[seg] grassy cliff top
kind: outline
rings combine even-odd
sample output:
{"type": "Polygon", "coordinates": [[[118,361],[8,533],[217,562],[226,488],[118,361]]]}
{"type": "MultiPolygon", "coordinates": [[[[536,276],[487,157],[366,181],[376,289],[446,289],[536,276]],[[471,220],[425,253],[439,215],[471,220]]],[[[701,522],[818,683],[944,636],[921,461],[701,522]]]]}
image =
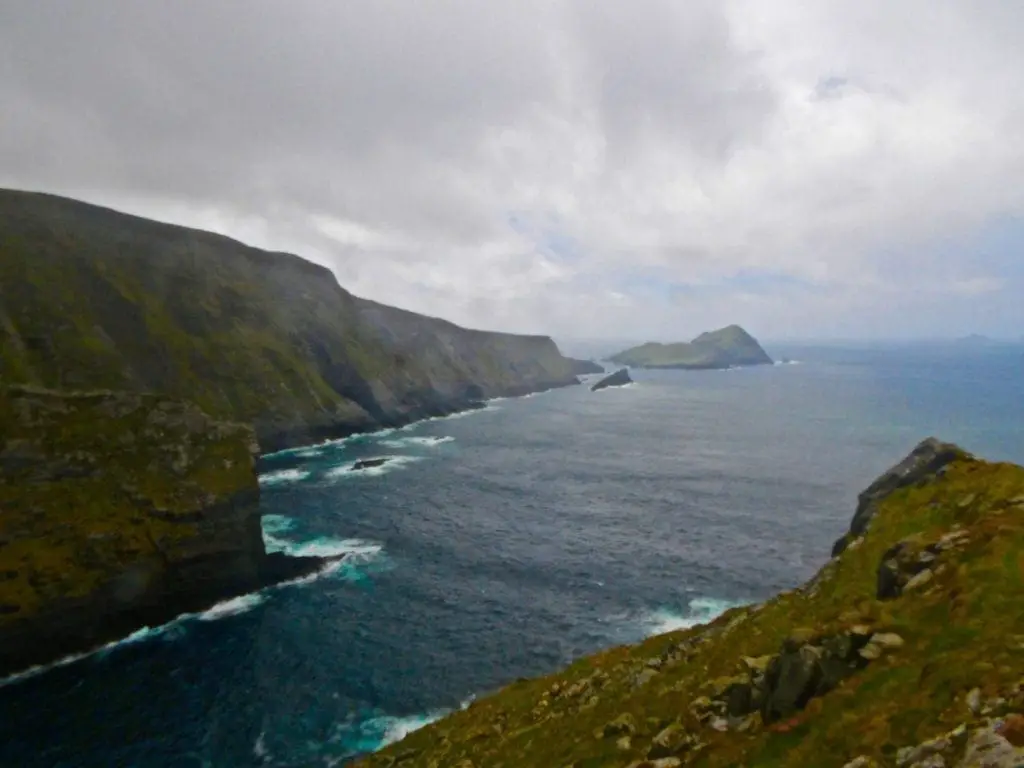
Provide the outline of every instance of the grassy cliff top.
{"type": "MultiPolygon", "coordinates": [[[[255,436],[248,426],[214,421],[196,407],[157,395],[101,391],[66,393],[28,387],[0,387],[0,631],[64,599],[86,596],[134,563],[166,564],[194,544],[205,546],[199,524],[205,510],[220,505],[230,505],[241,496],[257,497],[258,486],[254,468],[255,436]]],[[[247,542],[236,541],[228,546],[242,548],[247,542]]]]}
{"type": "Polygon", "coordinates": [[[819,768],[1024,766],[1024,467],[983,461],[932,440],[881,479],[885,492],[870,495],[870,520],[860,519],[844,550],[805,585],[758,605],[735,608],[708,625],[658,636],[634,646],[618,647],[581,659],[567,669],[540,679],[518,681],[359,763],[364,766],[491,768],[705,767],[752,766],[819,768]]]}
{"type": "Polygon", "coordinates": [[[609,358],[612,362],[639,367],[689,368],[717,368],[739,365],[766,364],[773,362],[753,337],[738,325],[731,325],[724,328],[703,333],[691,341],[666,344],[651,342],[622,351],[609,358]]]}

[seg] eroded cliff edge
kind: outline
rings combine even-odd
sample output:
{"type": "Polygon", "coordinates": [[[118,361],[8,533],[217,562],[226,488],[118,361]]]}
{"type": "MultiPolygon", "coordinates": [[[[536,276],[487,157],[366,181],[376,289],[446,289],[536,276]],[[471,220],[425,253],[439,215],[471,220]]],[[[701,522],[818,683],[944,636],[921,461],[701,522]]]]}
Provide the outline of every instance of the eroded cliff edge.
{"type": "Polygon", "coordinates": [[[263,251],[212,233],[156,222],[58,196],[0,189],[0,381],[62,389],[102,389],[157,392],[194,403],[216,418],[254,424],[263,452],[462,410],[490,397],[517,395],[577,383],[572,366],[550,338],[478,331],[355,297],[341,287],[330,270],[290,254],[263,251]]]}
{"type": "Polygon", "coordinates": [[[445,766],[470,767],[651,768],[763,766],[797,768],[1020,768],[1024,758],[1024,467],[983,461],[955,446],[929,438],[867,488],[837,554],[808,583],[760,604],[732,609],[712,623],[584,657],[565,670],[543,678],[519,681],[415,733],[360,763],[368,768],[445,766]]]}
{"type": "Polygon", "coordinates": [[[251,427],[211,419],[198,408],[157,395],[102,391],[71,393],[20,387],[0,387],[0,676],[119,638],[141,627],[163,623],[184,612],[202,610],[223,599],[312,572],[326,563],[318,558],[292,558],[265,554],[258,507],[259,490],[254,468],[257,444],[251,427]]]}

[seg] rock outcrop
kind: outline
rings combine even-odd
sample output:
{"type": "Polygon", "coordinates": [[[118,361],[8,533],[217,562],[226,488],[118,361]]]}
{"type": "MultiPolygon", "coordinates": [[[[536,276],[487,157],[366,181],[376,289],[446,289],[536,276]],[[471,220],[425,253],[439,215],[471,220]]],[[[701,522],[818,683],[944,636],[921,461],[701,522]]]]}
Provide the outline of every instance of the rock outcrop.
{"type": "Polygon", "coordinates": [[[593,374],[602,374],[606,372],[605,368],[601,365],[592,360],[575,359],[569,358],[573,373],[578,376],[593,374]]]}
{"type": "Polygon", "coordinates": [[[740,326],[732,325],[721,329],[703,333],[691,341],[666,344],[651,342],[620,352],[607,358],[613,362],[634,367],[696,370],[772,364],[772,360],[756,340],[740,326]]]}
{"type": "Polygon", "coordinates": [[[919,443],[907,457],[884,473],[859,495],[857,508],[848,531],[835,542],[832,552],[833,556],[840,554],[850,542],[865,533],[878,508],[879,503],[896,490],[923,482],[940,474],[948,464],[959,459],[970,459],[969,455],[956,445],[940,441],[932,436],[919,443]]]}
{"type": "Polygon", "coordinates": [[[603,378],[591,387],[591,391],[598,391],[605,388],[623,386],[629,384],[633,381],[630,376],[628,369],[623,368],[603,378]]]}
{"type": "Polygon", "coordinates": [[[397,764],[417,768],[433,765],[514,766],[726,767],[770,765],[785,768],[1019,768],[1024,765],[1024,613],[1019,609],[1024,576],[1024,467],[984,462],[952,445],[929,438],[861,494],[846,546],[807,583],[758,605],[736,607],[709,624],[655,637],[635,646],[618,647],[578,660],[569,668],[543,678],[520,681],[414,733],[359,764],[374,768],[397,764]]]}
{"type": "Polygon", "coordinates": [[[205,609],[220,600],[311,573],[327,564],[323,558],[295,558],[265,554],[258,507],[259,490],[253,464],[258,445],[251,427],[211,419],[198,408],[157,395],[108,392],[64,393],[23,387],[0,387],[0,676],[119,638],[141,627],[162,623],[181,613],[205,609]]]}
{"type": "Polygon", "coordinates": [[[55,196],[0,189],[0,381],[62,389],[103,389],[156,392],[194,403],[216,418],[254,424],[261,447],[265,452],[470,408],[486,398],[517,395],[577,383],[571,364],[550,338],[478,331],[355,297],[342,288],[329,270],[290,254],[266,252],[211,233],[160,223],[55,196]]]}

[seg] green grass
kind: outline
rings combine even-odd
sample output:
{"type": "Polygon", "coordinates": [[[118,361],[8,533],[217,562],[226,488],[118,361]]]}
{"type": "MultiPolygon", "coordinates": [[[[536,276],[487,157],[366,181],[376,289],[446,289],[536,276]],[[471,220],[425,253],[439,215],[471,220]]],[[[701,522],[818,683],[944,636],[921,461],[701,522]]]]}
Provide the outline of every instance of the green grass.
{"type": "Polygon", "coordinates": [[[230,503],[237,494],[258,492],[251,451],[255,436],[247,426],[211,422],[198,410],[157,395],[138,396],[121,393],[70,394],[0,386],[0,458],[4,470],[0,476],[0,571],[15,574],[0,581],[0,603],[9,609],[0,613],[0,627],[15,623],[64,598],[88,595],[131,563],[170,558],[179,547],[205,534],[191,516],[216,504],[230,503]]]}

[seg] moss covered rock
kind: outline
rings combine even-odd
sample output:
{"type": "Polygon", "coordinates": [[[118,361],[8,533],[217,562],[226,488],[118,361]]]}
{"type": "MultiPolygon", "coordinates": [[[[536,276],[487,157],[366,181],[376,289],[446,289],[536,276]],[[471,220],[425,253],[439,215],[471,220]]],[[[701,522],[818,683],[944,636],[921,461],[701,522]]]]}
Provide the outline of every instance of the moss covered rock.
{"type": "Polygon", "coordinates": [[[206,607],[219,599],[256,589],[266,583],[266,562],[257,505],[259,491],[253,463],[258,447],[251,427],[211,419],[197,407],[156,395],[109,392],[64,393],[25,387],[0,387],[0,674],[88,648],[148,624],[161,623],[181,612],[206,607]]]}

